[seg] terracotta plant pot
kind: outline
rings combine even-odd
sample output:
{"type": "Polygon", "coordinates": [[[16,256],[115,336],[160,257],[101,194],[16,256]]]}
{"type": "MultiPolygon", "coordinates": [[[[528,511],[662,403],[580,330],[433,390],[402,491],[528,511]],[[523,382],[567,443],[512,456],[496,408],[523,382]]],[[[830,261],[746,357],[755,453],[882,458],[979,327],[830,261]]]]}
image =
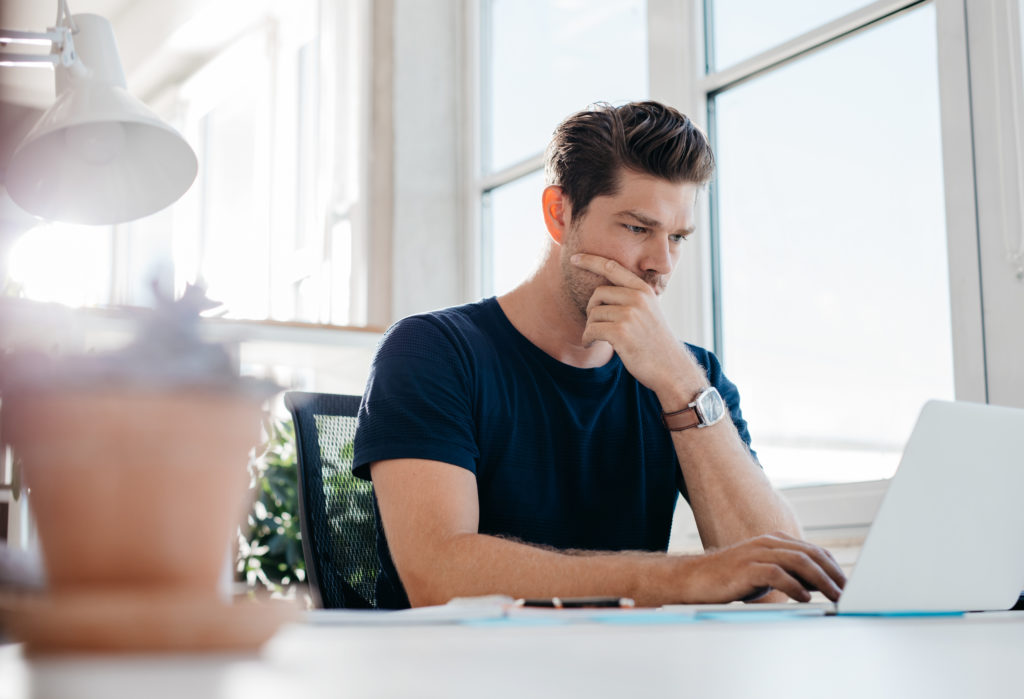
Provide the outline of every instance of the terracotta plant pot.
{"type": "Polygon", "coordinates": [[[259,399],[239,393],[112,387],[11,395],[3,407],[4,435],[21,458],[52,593],[122,589],[184,592],[216,595],[235,526],[244,514],[248,492],[247,454],[259,439],[261,408],[259,399]]]}

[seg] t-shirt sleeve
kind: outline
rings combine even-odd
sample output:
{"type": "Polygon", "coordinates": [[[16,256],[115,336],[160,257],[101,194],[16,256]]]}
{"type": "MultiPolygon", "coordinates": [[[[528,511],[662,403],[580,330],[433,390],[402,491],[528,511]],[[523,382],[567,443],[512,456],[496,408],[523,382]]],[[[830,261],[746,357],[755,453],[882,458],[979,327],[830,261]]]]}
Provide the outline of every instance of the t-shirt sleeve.
{"type": "Polygon", "coordinates": [[[737,387],[725,376],[720,362],[715,354],[705,349],[692,345],[687,344],[688,348],[705,370],[710,384],[716,388],[722,397],[728,409],[732,420],[741,438],[749,449],[752,456],[759,463],[756,452],[751,448],[751,438],[747,422],[744,418],[740,406],[740,396],[737,387]]]}
{"type": "Polygon", "coordinates": [[[437,318],[416,316],[401,320],[385,334],[374,358],[359,413],[354,449],[354,474],[370,481],[369,464],[386,459],[414,458],[447,462],[475,472],[479,452],[472,420],[470,377],[464,352],[460,350],[454,330],[437,318]]]}

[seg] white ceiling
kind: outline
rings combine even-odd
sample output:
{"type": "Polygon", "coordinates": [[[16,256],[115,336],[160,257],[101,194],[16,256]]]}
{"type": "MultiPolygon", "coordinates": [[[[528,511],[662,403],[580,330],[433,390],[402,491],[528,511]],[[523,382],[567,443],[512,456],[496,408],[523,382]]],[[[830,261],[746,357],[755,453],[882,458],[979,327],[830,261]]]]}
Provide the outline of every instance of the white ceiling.
{"type": "MultiPolygon", "coordinates": [[[[42,29],[53,24],[56,18],[58,5],[57,0],[4,0],[3,16],[6,28],[30,30],[42,29]]],[[[68,0],[68,7],[72,14],[83,13],[91,13],[100,14],[109,18],[114,18],[127,6],[135,0],[68,0]]]]}

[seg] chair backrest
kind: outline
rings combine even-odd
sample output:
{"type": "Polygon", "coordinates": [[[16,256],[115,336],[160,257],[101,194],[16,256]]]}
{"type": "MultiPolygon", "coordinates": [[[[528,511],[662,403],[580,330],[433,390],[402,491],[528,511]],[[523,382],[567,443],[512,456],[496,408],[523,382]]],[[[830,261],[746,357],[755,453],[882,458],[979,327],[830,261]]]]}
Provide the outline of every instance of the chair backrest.
{"type": "Polygon", "coordinates": [[[377,557],[372,485],[352,475],[354,438],[360,397],[292,391],[285,394],[285,401],[294,421],[297,446],[299,516],[307,576],[311,593],[318,608],[376,608],[375,585],[379,565],[377,557]]]}

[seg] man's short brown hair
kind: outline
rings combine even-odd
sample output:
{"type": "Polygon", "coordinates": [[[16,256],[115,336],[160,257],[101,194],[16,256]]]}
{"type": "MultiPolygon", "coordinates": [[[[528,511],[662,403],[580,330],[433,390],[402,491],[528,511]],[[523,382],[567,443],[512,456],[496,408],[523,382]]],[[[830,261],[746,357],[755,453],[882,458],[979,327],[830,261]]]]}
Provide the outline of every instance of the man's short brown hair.
{"type": "Polygon", "coordinates": [[[547,184],[560,186],[572,207],[572,221],[580,220],[595,197],[614,194],[617,190],[619,173],[622,168],[676,182],[692,182],[703,186],[714,172],[714,157],[707,137],[690,119],[675,109],[653,101],[629,103],[616,107],[606,103],[599,103],[564,120],[556,129],[545,156],[545,171],[547,184]]]}

